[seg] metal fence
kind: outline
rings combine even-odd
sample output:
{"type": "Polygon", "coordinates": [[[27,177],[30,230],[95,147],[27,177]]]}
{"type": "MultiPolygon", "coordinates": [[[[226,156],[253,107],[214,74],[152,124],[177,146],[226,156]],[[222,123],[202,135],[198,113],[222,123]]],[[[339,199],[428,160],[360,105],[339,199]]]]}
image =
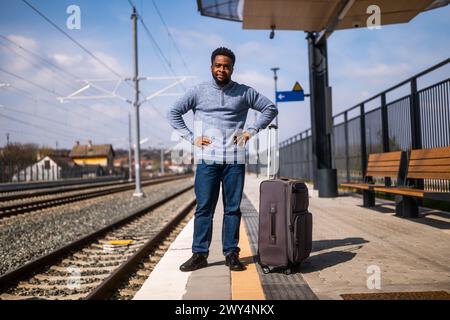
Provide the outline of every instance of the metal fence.
{"type": "MultiPolygon", "coordinates": [[[[334,166],[337,170],[339,182],[358,182],[363,180],[367,163],[367,156],[372,153],[376,153],[393,151],[450,146],[450,77],[444,80],[417,91],[417,83],[420,78],[446,66],[450,59],[446,60],[388,89],[365,101],[334,116],[333,121],[332,143],[334,166]],[[409,94],[393,101],[387,101],[387,96],[404,86],[408,86],[409,94]]],[[[309,129],[285,141],[280,144],[280,176],[312,180],[313,175],[312,148],[311,130],[309,129]]],[[[427,189],[443,191],[450,191],[450,185],[449,181],[425,180],[423,186],[427,189]]]]}

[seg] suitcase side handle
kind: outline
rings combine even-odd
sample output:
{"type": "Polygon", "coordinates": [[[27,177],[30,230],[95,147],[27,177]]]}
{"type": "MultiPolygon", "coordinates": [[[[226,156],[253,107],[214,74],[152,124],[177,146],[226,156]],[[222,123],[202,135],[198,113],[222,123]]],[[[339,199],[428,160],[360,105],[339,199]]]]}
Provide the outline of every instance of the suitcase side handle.
{"type": "Polygon", "coordinates": [[[271,203],[270,206],[270,238],[269,240],[270,244],[276,244],[276,214],[277,210],[276,203],[271,203]]]}

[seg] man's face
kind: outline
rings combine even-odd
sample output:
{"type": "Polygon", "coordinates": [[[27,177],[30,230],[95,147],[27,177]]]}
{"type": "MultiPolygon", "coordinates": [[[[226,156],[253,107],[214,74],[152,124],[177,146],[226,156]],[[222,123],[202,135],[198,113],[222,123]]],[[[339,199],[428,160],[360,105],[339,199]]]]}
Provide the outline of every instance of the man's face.
{"type": "Polygon", "coordinates": [[[232,60],[228,56],[218,55],[215,58],[213,63],[211,67],[212,75],[216,82],[220,84],[226,84],[231,80],[231,76],[233,72],[232,60]]]}

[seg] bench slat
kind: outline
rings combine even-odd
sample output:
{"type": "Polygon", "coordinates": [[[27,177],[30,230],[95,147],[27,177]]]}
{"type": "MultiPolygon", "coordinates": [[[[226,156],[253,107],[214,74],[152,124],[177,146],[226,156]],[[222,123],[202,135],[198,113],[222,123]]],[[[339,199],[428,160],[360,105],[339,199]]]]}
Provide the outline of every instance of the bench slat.
{"type": "Polygon", "coordinates": [[[374,154],[370,154],[368,160],[369,162],[376,161],[381,161],[398,160],[398,162],[401,158],[401,151],[394,151],[396,152],[391,152],[374,154]]]}
{"type": "Polygon", "coordinates": [[[421,159],[443,158],[450,158],[450,146],[448,147],[437,148],[429,149],[416,149],[411,151],[411,154],[410,159],[414,160],[421,159]]]}
{"type": "Polygon", "coordinates": [[[450,165],[450,158],[440,158],[438,159],[430,159],[410,160],[409,162],[409,166],[422,166],[443,165],[450,165]]]}
{"type": "Polygon", "coordinates": [[[446,173],[450,172],[450,165],[443,166],[439,166],[435,165],[433,166],[410,166],[408,169],[408,176],[410,172],[411,173],[420,172],[426,173],[424,172],[437,172],[446,173]]]}
{"type": "Polygon", "coordinates": [[[376,193],[377,192],[381,192],[400,195],[417,197],[422,198],[423,196],[427,191],[414,189],[410,188],[406,188],[386,187],[375,188],[376,193]]]}
{"type": "Polygon", "coordinates": [[[375,177],[394,177],[396,178],[398,174],[398,171],[394,172],[384,171],[377,172],[379,171],[368,171],[366,175],[368,176],[375,177]]]}
{"type": "Polygon", "coordinates": [[[393,160],[391,161],[377,161],[379,162],[373,161],[371,162],[370,160],[368,163],[368,168],[373,167],[380,167],[393,166],[397,166],[397,168],[400,164],[400,160],[393,160]]]}
{"type": "Polygon", "coordinates": [[[407,178],[416,179],[440,179],[449,180],[450,178],[450,172],[445,173],[441,172],[411,172],[413,173],[408,173],[408,174],[407,178]]]}
{"type": "Polygon", "coordinates": [[[362,184],[354,183],[344,183],[340,184],[341,187],[365,190],[369,190],[375,187],[383,187],[383,185],[377,184],[378,185],[372,184],[368,184],[360,183],[362,184]]]}
{"type": "Polygon", "coordinates": [[[376,167],[368,168],[367,171],[380,172],[398,172],[399,170],[398,166],[392,166],[388,167],[376,167]]]}

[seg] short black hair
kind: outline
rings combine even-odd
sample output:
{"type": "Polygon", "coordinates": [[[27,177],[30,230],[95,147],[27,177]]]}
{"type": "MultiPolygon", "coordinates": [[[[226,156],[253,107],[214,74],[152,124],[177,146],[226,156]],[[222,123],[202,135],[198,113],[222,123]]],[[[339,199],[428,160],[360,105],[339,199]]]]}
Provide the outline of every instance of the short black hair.
{"type": "Polygon", "coordinates": [[[234,68],[235,60],[235,56],[233,52],[229,49],[225,47],[219,47],[212,52],[211,57],[211,64],[213,64],[216,56],[219,55],[221,55],[229,57],[232,61],[232,65],[234,68]]]}

